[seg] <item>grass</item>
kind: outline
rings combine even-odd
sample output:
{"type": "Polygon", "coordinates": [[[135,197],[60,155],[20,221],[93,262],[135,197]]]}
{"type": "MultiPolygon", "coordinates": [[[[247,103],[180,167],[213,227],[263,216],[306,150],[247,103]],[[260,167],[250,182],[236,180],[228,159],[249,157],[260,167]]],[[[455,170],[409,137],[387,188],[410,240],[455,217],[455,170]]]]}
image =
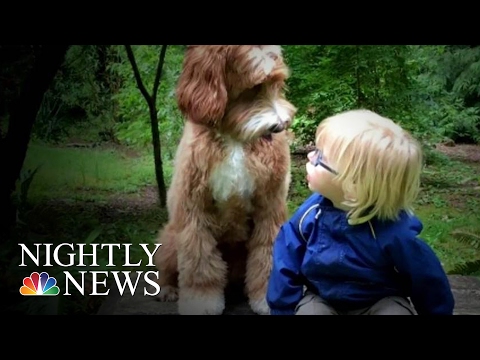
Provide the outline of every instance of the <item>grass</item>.
{"type": "MultiPolygon", "coordinates": [[[[8,294],[9,306],[4,306],[3,311],[32,314],[45,313],[77,315],[95,314],[106,296],[87,296],[93,285],[92,273],[88,273],[85,282],[86,295],[81,295],[73,289],[72,295],[38,299],[23,297],[17,292],[24,276],[30,275],[30,271],[47,271],[50,276],[56,276],[60,289],[65,285],[64,271],[69,270],[72,274],[79,270],[110,271],[146,271],[154,269],[146,267],[147,257],[139,244],[153,244],[158,231],[167,218],[166,210],[158,208],[156,195],[153,157],[148,153],[129,154],[122,148],[63,148],[32,144],[27,154],[24,170],[33,170],[39,167],[28,189],[24,189],[28,195],[19,214],[20,223],[16,233],[16,241],[0,246],[1,284],[7,287],[1,291],[8,294]],[[112,249],[116,267],[108,267],[108,253],[107,249],[97,252],[99,267],[38,267],[31,264],[26,268],[17,266],[21,263],[19,243],[24,243],[32,250],[35,243],[51,243],[55,246],[64,243],[132,244],[131,262],[143,261],[141,267],[122,267],[125,260],[124,248],[112,249]]],[[[422,191],[416,205],[416,211],[425,226],[421,235],[437,254],[449,273],[457,266],[480,259],[479,247],[455,239],[451,234],[458,229],[479,229],[480,220],[479,207],[480,163],[466,163],[437,155],[426,168],[422,180],[422,191]]],[[[311,194],[305,182],[305,158],[293,156],[292,165],[292,180],[288,201],[290,214],[311,194]]],[[[167,185],[173,170],[170,163],[164,162],[167,185]]],[[[68,261],[68,248],[59,252],[61,261],[68,261]]],[[[110,274],[106,280],[106,286],[111,286],[113,279],[110,274]]],[[[105,291],[101,285],[99,291],[105,291]]]]}
{"type": "Polygon", "coordinates": [[[458,241],[452,234],[457,230],[467,229],[480,232],[480,214],[478,210],[480,206],[480,163],[467,162],[442,158],[442,160],[426,167],[422,180],[422,190],[416,205],[416,212],[425,225],[422,234],[423,239],[430,245],[440,258],[447,272],[452,273],[456,271],[457,266],[480,259],[480,251],[466,243],[458,241]]]}
{"type": "MultiPolygon", "coordinates": [[[[24,165],[24,170],[33,170],[40,167],[31,184],[30,195],[32,200],[43,198],[61,198],[70,197],[74,194],[84,199],[91,197],[97,197],[113,192],[132,193],[146,186],[155,184],[155,177],[153,163],[153,156],[145,154],[134,158],[130,158],[114,149],[65,148],[51,147],[32,143],[28,150],[24,165]]],[[[168,174],[172,171],[168,167],[164,170],[168,174]]]]}
{"type": "Polygon", "coordinates": [[[458,241],[452,236],[452,232],[457,229],[464,229],[469,228],[473,225],[478,227],[480,223],[478,215],[473,213],[465,214],[455,209],[449,208],[446,205],[440,209],[434,205],[424,205],[417,208],[417,214],[423,222],[424,226],[421,236],[432,248],[436,252],[443,264],[447,272],[451,273],[457,265],[478,259],[480,256],[480,252],[464,243],[458,241]]]}

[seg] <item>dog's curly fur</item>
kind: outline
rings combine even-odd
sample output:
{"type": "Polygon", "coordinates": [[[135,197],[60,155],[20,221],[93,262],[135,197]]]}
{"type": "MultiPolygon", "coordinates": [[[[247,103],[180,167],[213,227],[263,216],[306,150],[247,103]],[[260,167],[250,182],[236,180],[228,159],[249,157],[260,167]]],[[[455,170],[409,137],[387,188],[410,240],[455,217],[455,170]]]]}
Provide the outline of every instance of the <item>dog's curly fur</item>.
{"type": "Polygon", "coordinates": [[[155,256],[155,264],[159,271],[160,299],[166,301],[178,301],[179,314],[222,314],[225,307],[224,291],[228,282],[243,281],[251,309],[259,314],[269,314],[265,298],[266,289],[271,267],[272,245],[279,228],[287,216],[286,198],[290,181],[290,160],[287,130],[297,110],[285,97],[285,82],[290,72],[283,59],[280,45],[195,45],[187,48],[181,74],[178,81],[176,94],[179,108],[187,120],[175,159],[175,170],[167,198],[169,221],[159,233],[157,241],[162,244],[155,256]]]}

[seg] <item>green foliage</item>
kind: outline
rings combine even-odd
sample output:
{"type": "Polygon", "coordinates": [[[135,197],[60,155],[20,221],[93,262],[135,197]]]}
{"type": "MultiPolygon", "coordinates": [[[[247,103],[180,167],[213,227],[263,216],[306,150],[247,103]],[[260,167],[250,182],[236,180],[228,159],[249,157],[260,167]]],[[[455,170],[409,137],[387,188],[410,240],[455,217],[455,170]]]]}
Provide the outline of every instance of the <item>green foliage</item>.
{"type": "Polygon", "coordinates": [[[25,169],[25,168],[21,170],[19,178],[17,182],[17,190],[13,193],[14,199],[13,203],[15,204],[17,211],[17,222],[23,222],[22,218],[27,214],[29,206],[28,205],[28,197],[30,186],[35,176],[42,165],[41,164],[32,169],[25,169]]]}
{"type": "MultiPolygon", "coordinates": [[[[67,54],[64,66],[57,76],[52,86],[46,94],[35,125],[34,132],[36,139],[58,142],[70,137],[87,142],[112,141],[119,142],[142,149],[151,147],[151,128],[148,104],[138,88],[123,45],[73,45],[67,54]]],[[[167,51],[157,98],[157,105],[162,148],[165,159],[171,159],[183,127],[183,120],[177,108],[174,94],[175,86],[182,65],[184,46],[169,45],[167,51]]],[[[153,83],[158,65],[161,45],[139,45],[133,47],[134,52],[142,79],[149,93],[153,90],[153,83]]]]}
{"type": "MultiPolygon", "coordinates": [[[[465,244],[470,247],[480,252],[480,228],[464,228],[462,229],[455,229],[451,234],[453,238],[460,242],[465,244]]],[[[458,263],[450,272],[451,274],[470,275],[480,275],[480,254],[477,259],[465,262],[458,263]]]]}
{"type": "MultiPolygon", "coordinates": [[[[480,73],[480,47],[445,45],[283,45],[285,58],[292,71],[288,83],[288,96],[299,110],[292,127],[296,135],[296,146],[312,142],[316,127],[321,120],[336,113],[355,108],[368,108],[396,120],[423,142],[434,143],[448,138],[458,142],[478,142],[480,138],[480,86],[478,80],[480,73]]],[[[148,106],[137,86],[123,45],[79,45],[70,48],[64,66],[46,95],[35,128],[35,136],[50,141],[59,141],[68,136],[85,139],[91,142],[102,140],[114,140],[139,148],[149,148],[151,144],[151,132],[148,106]]],[[[175,87],[181,68],[185,46],[168,45],[162,77],[157,99],[157,104],[163,158],[169,159],[173,157],[183,126],[183,120],[178,110],[175,97],[175,87]]],[[[132,47],[146,88],[151,92],[158,63],[161,45],[138,45],[132,47]]]]}
{"type": "Polygon", "coordinates": [[[470,229],[466,228],[468,229],[457,229],[453,231],[452,232],[452,236],[459,241],[467,244],[476,249],[480,249],[480,229],[470,229]]]}
{"type": "Polygon", "coordinates": [[[115,122],[115,110],[116,104],[112,101],[111,94],[114,94],[121,79],[116,78],[106,70],[107,63],[116,61],[114,52],[110,46],[102,45],[76,45],[71,46],[65,57],[64,65],[58,73],[52,85],[46,93],[34,127],[34,134],[44,140],[57,142],[69,135],[69,128],[77,126],[79,122],[85,122],[97,125],[97,137],[99,131],[110,129],[115,122]]]}
{"type": "Polygon", "coordinates": [[[449,157],[437,150],[432,146],[426,143],[422,143],[422,147],[424,158],[425,165],[447,166],[451,164],[451,161],[449,157]]]}
{"type": "MultiPolygon", "coordinates": [[[[478,185],[479,177],[477,168],[467,165],[463,162],[451,159],[442,154],[437,151],[432,153],[437,153],[438,159],[426,165],[423,171],[421,179],[422,191],[422,196],[427,197],[432,194],[438,194],[442,191],[451,196],[458,192],[463,191],[464,188],[469,191],[475,194],[474,186],[478,185]]],[[[425,199],[424,203],[429,201],[425,199]]]]}
{"type": "Polygon", "coordinates": [[[298,46],[286,45],[284,53],[292,73],[288,82],[290,99],[299,109],[293,128],[299,141],[306,143],[313,141],[316,126],[322,119],[335,113],[355,108],[368,108],[393,119],[409,130],[420,140],[432,143],[448,138],[458,142],[479,142],[479,112],[480,94],[479,90],[480,48],[445,46],[441,45],[427,46],[390,45],[386,46],[348,45],[335,46],[327,45],[306,45],[298,46]]]}
{"type": "Polygon", "coordinates": [[[449,274],[456,274],[468,276],[468,275],[479,276],[480,276],[480,260],[474,260],[476,261],[472,261],[456,265],[454,269],[449,272],[449,274]]]}
{"type": "Polygon", "coordinates": [[[409,110],[409,65],[406,60],[410,54],[408,46],[384,46],[346,45],[338,46],[324,45],[292,46],[288,44],[285,48],[285,58],[292,70],[292,74],[288,82],[290,99],[298,108],[298,118],[294,126],[296,136],[305,143],[313,141],[316,125],[324,118],[339,112],[356,108],[368,108],[388,116],[396,117],[409,110]]]}
{"type": "Polygon", "coordinates": [[[480,200],[478,196],[479,174],[479,165],[475,163],[462,161],[444,156],[438,156],[439,161],[433,161],[425,166],[421,180],[421,191],[415,204],[416,212],[425,225],[421,234],[422,238],[430,245],[439,256],[447,272],[460,270],[457,266],[475,261],[480,258],[480,249],[467,242],[458,240],[463,234],[474,233],[474,229],[479,229],[474,224],[480,224],[480,216],[477,210],[480,205],[480,200]]]}
{"type": "Polygon", "coordinates": [[[315,131],[320,121],[312,117],[305,114],[300,115],[295,117],[292,122],[291,129],[295,135],[295,139],[293,141],[292,147],[293,147],[307,143],[313,143],[314,139],[315,131]]]}
{"type": "Polygon", "coordinates": [[[417,136],[423,138],[428,137],[434,141],[450,138],[457,142],[478,142],[480,138],[479,127],[479,109],[478,104],[480,100],[478,89],[472,88],[471,83],[476,82],[478,87],[478,73],[480,50],[479,48],[458,49],[451,46],[437,46],[411,46],[412,55],[410,61],[414,70],[411,74],[414,86],[411,99],[414,106],[414,111],[417,121],[414,129],[417,136]]]}
{"type": "MultiPolygon", "coordinates": [[[[152,137],[148,104],[138,88],[129,62],[123,47],[118,47],[117,51],[121,61],[111,65],[110,70],[124,80],[117,94],[113,97],[119,104],[118,109],[119,121],[115,127],[118,138],[125,143],[140,148],[150,147],[152,137]]],[[[168,45],[160,85],[157,97],[157,103],[160,137],[164,159],[171,159],[183,128],[183,120],[177,107],[175,95],[175,85],[180,72],[184,50],[181,46],[168,45]]],[[[151,93],[157,69],[161,45],[142,45],[140,46],[132,46],[141,77],[147,90],[151,93]]]]}
{"type": "Polygon", "coordinates": [[[453,45],[447,47],[439,63],[443,71],[444,80],[446,84],[447,91],[452,91],[460,96],[467,98],[473,95],[472,104],[468,105],[474,105],[479,103],[478,95],[480,95],[480,84],[478,80],[480,77],[480,47],[460,46],[453,45]]]}
{"type": "Polygon", "coordinates": [[[301,205],[301,203],[311,195],[311,191],[308,187],[305,176],[305,162],[306,157],[302,155],[303,156],[293,156],[291,164],[291,180],[289,189],[288,206],[288,211],[291,216],[297,208],[301,205]]]}

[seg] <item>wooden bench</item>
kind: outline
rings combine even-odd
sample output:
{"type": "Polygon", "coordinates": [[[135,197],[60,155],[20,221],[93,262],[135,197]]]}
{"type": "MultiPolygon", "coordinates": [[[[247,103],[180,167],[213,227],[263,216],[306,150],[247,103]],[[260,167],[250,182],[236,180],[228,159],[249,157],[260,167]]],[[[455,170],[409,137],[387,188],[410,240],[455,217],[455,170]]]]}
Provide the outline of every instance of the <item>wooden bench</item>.
{"type": "MultiPolygon", "coordinates": [[[[97,314],[100,315],[178,315],[177,310],[177,304],[174,302],[160,302],[149,296],[144,296],[142,291],[137,291],[133,297],[128,291],[122,297],[119,293],[115,286],[110,291],[108,297],[101,306],[97,314]]],[[[480,279],[472,276],[465,276],[451,275],[449,278],[456,302],[454,313],[456,315],[480,315],[480,279]]],[[[238,296],[238,290],[227,292],[225,315],[255,315],[250,309],[246,301],[238,296]]],[[[139,282],[137,289],[142,289],[148,284],[139,282]]]]}

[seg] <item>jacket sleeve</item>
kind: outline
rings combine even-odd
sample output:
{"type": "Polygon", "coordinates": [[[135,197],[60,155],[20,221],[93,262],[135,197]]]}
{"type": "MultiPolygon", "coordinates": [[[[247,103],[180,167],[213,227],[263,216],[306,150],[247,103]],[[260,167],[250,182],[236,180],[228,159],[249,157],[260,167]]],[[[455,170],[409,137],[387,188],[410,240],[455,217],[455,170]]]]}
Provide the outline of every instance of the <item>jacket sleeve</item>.
{"type": "Polygon", "coordinates": [[[271,315],[293,315],[296,307],[303,294],[303,285],[300,270],[306,243],[298,237],[292,223],[287,221],[281,228],[275,242],[273,250],[273,262],[267,292],[267,302],[271,310],[271,315]]]}
{"type": "Polygon", "coordinates": [[[399,273],[407,276],[410,284],[411,284],[410,295],[411,300],[419,315],[452,315],[454,307],[454,297],[446,274],[438,258],[432,249],[422,240],[417,237],[422,229],[422,225],[420,221],[413,216],[406,227],[407,229],[396,234],[406,234],[406,237],[393,236],[393,241],[387,245],[387,251],[393,260],[395,266],[399,273]]]}
{"type": "MultiPolygon", "coordinates": [[[[274,244],[273,253],[273,263],[268,285],[266,299],[271,311],[271,315],[293,315],[295,312],[295,308],[303,295],[304,278],[301,272],[301,267],[306,247],[306,243],[299,233],[299,228],[300,220],[304,215],[308,208],[319,200],[319,195],[312,195],[297,211],[288,222],[281,227],[274,244]]],[[[306,219],[305,223],[312,221],[306,219]]],[[[307,223],[305,227],[310,227],[307,223]]]]}

